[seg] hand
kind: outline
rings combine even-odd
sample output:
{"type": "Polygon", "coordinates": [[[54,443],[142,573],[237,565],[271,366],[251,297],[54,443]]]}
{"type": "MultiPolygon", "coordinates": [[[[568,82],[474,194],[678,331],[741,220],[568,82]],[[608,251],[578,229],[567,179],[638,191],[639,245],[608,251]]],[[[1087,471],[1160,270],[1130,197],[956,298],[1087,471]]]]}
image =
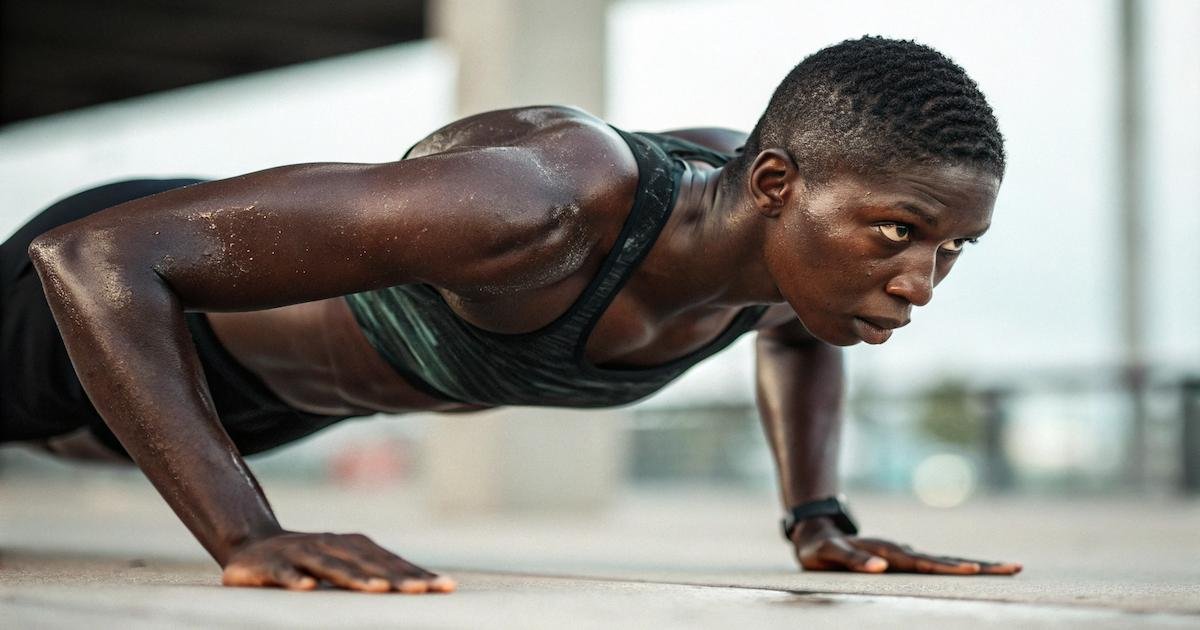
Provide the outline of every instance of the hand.
{"type": "Polygon", "coordinates": [[[452,579],[438,576],[406,561],[379,546],[362,534],[310,534],[286,532],[246,544],[229,557],[224,567],[222,581],[225,586],[270,586],[298,590],[313,590],[323,580],[338,588],[369,592],[397,591],[406,593],[453,592],[457,586],[452,579]]]}
{"type": "Polygon", "coordinates": [[[914,551],[911,547],[876,538],[864,538],[844,534],[827,519],[815,518],[804,521],[793,533],[797,559],[805,570],[834,570],[870,573],[897,572],[960,575],[1012,575],[1022,571],[1022,566],[1017,563],[999,563],[928,554],[914,551]]]}

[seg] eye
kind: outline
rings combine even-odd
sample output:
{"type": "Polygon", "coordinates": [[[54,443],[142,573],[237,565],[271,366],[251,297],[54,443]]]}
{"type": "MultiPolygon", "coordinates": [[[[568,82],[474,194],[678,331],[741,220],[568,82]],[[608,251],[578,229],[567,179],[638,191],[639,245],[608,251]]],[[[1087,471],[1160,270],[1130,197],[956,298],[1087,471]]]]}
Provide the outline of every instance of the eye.
{"type": "Polygon", "coordinates": [[[910,240],[912,231],[910,226],[903,224],[892,223],[888,224],[883,224],[872,226],[888,239],[894,242],[906,242],[910,240]]]}
{"type": "Polygon", "coordinates": [[[977,239],[971,238],[962,238],[958,239],[954,239],[943,244],[940,249],[947,253],[952,253],[956,254],[962,251],[963,247],[968,243],[973,243],[977,242],[977,239]]]}

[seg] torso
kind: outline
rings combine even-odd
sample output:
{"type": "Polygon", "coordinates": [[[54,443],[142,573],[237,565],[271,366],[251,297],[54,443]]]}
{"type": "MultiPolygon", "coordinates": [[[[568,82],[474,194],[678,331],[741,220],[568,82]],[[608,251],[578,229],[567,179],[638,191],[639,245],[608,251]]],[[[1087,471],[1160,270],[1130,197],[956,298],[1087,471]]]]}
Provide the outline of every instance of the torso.
{"type": "MultiPolygon", "coordinates": [[[[480,408],[429,397],[402,378],[368,342],[344,299],[339,297],[259,311],[206,314],[216,334],[232,355],[258,376],[285,402],[303,411],[333,415],[358,415],[376,412],[395,413],[424,410],[460,411],[480,408]]],[[[679,222],[688,220],[684,213],[673,213],[662,234],[631,279],[604,312],[586,344],[586,358],[595,365],[651,366],[665,363],[705,346],[729,325],[741,307],[674,306],[668,310],[652,298],[662,292],[655,279],[672,245],[665,243],[679,222]]],[[[507,334],[533,331],[554,320],[578,298],[615,241],[632,202],[631,196],[622,213],[618,203],[612,212],[576,218],[600,236],[582,264],[560,281],[495,297],[443,295],[460,317],[481,328],[507,334]]],[[[507,110],[464,119],[439,130],[414,148],[414,157],[466,145],[487,145],[504,136],[504,116],[517,117],[521,124],[528,124],[530,110],[507,110]]],[[[787,303],[771,306],[759,321],[757,328],[780,325],[796,318],[787,303]]],[[[535,112],[551,121],[588,115],[565,109],[540,109],[535,112]]],[[[713,168],[698,162],[690,165],[699,171],[713,168]]],[[[728,151],[730,147],[712,146],[717,151],[728,151]]],[[[677,203],[687,198],[682,190],[677,203]]]]}

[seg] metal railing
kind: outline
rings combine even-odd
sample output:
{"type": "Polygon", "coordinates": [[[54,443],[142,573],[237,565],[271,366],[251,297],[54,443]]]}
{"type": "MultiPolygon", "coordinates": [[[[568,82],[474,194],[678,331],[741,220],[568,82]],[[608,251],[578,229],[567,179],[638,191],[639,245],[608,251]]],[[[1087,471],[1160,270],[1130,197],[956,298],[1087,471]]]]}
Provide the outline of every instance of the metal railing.
{"type": "MultiPolygon", "coordinates": [[[[850,439],[846,476],[852,484],[877,489],[896,489],[925,456],[938,452],[956,452],[971,460],[977,469],[980,489],[994,493],[1014,491],[1139,491],[1149,489],[1200,495],[1200,375],[1168,370],[1130,370],[1119,367],[1025,371],[1008,379],[992,377],[987,381],[945,381],[913,391],[886,391],[868,386],[853,388],[847,405],[850,439]],[[1080,431],[1079,444],[1092,444],[1098,454],[1047,472],[1031,466],[1022,451],[1040,447],[1038,431],[1040,422],[1066,424],[1080,431]],[[1133,427],[1138,417],[1144,418],[1147,426],[1133,427]],[[1056,416],[1071,415],[1073,423],[1056,416]]],[[[741,403],[728,406],[635,410],[632,471],[634,480],[693,476],[734,481],[763,481],[762,459],[769,460],[753,404],[741,403]]]]}

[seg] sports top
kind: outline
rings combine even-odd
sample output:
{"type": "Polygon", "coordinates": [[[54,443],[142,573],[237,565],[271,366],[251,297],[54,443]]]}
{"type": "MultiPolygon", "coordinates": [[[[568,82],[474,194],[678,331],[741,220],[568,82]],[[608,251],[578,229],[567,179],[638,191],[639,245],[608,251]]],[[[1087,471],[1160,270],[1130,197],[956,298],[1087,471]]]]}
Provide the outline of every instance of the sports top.
{"type": "Polygon", "coordinates": [[[723,349],[754,326],[768,305],[746,306],[717,338],[698,350],[658,366],[617,368],[593,366],[585,357],[585,343],[601,315],[650,250],[670,215],[687,160],[701,160],[720,167],[732,157],[678,138],[649,133],[617,131],[633,151],[638,167],[638,184],[633,206],[613,247],[593,279],[566,312],[542,328],[528,333],[508,334],[486,331],[459,318],[436,289],[426,284],[406,284],[346,295],[345,299],[369,342],[411,384],[436,397],[470,404],[581,407],[604,407],[631,403],[658,390],[696,364],[723,349]]]}

